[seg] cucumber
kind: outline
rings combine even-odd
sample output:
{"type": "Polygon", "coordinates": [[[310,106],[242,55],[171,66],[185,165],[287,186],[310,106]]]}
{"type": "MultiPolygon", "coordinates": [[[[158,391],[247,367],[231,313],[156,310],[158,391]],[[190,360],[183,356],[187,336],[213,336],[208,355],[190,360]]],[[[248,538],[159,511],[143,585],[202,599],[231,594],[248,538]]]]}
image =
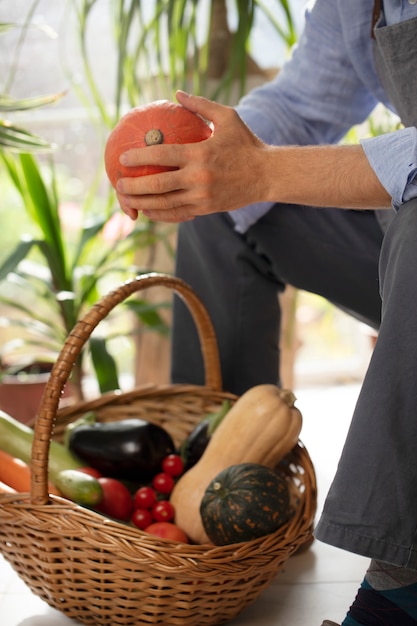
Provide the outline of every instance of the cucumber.
{"type": "Polygon", "coordinates": [[[100,482],[94,477],[90,475],[74,469],[61,470],[56,474],[55,485],[64,496],[81,505],[90,507],[98,505],[101,501],[103,497],[103,491],[100,482]]]}

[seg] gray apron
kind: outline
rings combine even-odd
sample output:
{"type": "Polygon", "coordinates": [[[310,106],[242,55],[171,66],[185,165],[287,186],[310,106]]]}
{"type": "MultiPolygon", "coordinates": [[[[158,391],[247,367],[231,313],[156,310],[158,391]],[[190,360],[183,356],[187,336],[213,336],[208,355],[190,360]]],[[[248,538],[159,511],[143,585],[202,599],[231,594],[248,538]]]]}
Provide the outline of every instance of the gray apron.
{"type": "MultiPolygon", "coordinates": [[[[417,570],[417,278],[417,201],[413,200],[400,206],[386,231],[380,254],[380,287],[382,302],[382,319],[377,343],[358,400],[336,475],[326,500],[321,518],[316,529],[316,537],[324,542],[355,553],[417,570]]],[[[382,82],[401,119],[406,126],[417,125],[417,17],[392,26],[385,26],[379,2],[375,2],[373,33],[376,65],[382,82]]]]}
{"type": "Polygon", "coordinates": [[[417,66],[416,62],[417,44],[417,17],[393,26],[384,26],[384,15],[380,14],[373,30],[375,44],[374,49],[375,62],[378,75],[389,98],[405,126],[415,126],[417,122],[417,83],[415,79],[417,66]]]}
{"type": "MultiPolygon", "coordinates": [[[[385,26],[384,18],[381,10],[382,4],[381,0],[375,0],[372,35],[374,39],[374,56],[377,73],[384,88],[391,102],[394,106],[404,126],[417,126],[417,80],[410,80],[410,76],[413,76],[413,71],[409,68],[416,68],[415,56],[417,51],[416,35],[417,31],[417,18],[412,19],[390,27],[385,26]]],[[[385,232],[394,216],[393,212],[385,211],[376,211],[377,218],[385,232]]]]}

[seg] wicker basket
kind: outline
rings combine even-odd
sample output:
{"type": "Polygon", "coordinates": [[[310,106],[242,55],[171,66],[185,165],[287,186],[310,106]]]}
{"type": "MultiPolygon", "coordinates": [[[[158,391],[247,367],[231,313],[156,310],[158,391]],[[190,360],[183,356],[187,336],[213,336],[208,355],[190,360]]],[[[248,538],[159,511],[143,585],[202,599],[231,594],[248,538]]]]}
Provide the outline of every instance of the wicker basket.
{"type": "Polygon", "coordinates": [[[178,444],[206,412],[219,408],[224,399],[236,400],[234,395],[222,391],[216,340],[206,310],[189,286],[174,277],[150,273],[126,283],[102,299],[76,325],[66,341],[52,372],[36,418],[32,462],[31,494],[0,495],[0,550],[32,591],[53,607],[84,624],[98,626],[147,626],[151,624],[200,626],[219,624],[233,619],[267,587],[291,555],[310,538],[316,506],[316,486],[314,469],[307,451],[300,442],[280,464],[280,468],[285,472],[293,494],[294,514],[290,522],[273,534],[244,543],[219,547],[207,545],[189,545],[156,538],[128,525],[114,521],[62,498],[48,495],[47,486],[49,443],[52,433],[59,440],[66,424],[93,408],[102,421],[140,416],[166,427],[178,444]],[[114,307],[136,291],[160,284],[170,288],[185,301],[198,328],[206,375],[206,386],[180,385],[144,386],[128,393],[111,393],[92,401],[58,410],[58,402],[75,360],[94,328],[114,307]]]}

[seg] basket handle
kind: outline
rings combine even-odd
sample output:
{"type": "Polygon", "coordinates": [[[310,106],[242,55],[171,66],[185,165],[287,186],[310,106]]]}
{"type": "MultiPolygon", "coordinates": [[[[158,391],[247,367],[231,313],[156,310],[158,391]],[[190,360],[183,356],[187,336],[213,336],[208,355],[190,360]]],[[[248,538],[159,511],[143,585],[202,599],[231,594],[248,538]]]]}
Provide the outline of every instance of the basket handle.
{"type": "Polygon", "coordinates": [[[54,365],[47,383],[35,421],[31,465],[31,500],[33,504],[47,504],[49,500],[48,485],[48,462],[50,442],[55,424],[60,398],[65,385],[68,380],[75,362],[94,329],[109,313],[114,308],[135,292],[156,286],[164,286],[173,290],[186,304],[192,316],[198,332],[204,364],[206,386],[215,391],[222,391],[221,370],[216,336],[209,316],[202,302],[189,285],[180,279],[172,276],[160,273],[150,273],[141,275],[121,285],[99,300],[76,324],[68,336],[54,365]]]}

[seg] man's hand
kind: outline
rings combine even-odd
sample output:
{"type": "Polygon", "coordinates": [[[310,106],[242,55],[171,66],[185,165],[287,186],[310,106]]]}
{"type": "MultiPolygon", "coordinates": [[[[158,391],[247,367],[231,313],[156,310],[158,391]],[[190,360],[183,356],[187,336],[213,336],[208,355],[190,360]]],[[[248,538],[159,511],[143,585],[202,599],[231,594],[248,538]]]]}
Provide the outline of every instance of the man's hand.
{"type": "Polygon", "coordinates": [[[233,108],[218,104],[201,97],[192,96],[180,91],[176,94],[178,102],[191,111],[210,121],[213,126],[213,135],[205,141],[189,144],[165,144],[130,150],[121,156],[122,165],[132,166],[157,164],[178,168],[170,171],[142,177],[119,179],[117,186],[117,195],[123,211],[132,219],[136,219],[140,211],[154,221],[177,222],[189,220],[197,216],[222,211],[229,211],[262,199],[262,179],[261,154],[268,148],[245,125],[233,108]]]}

